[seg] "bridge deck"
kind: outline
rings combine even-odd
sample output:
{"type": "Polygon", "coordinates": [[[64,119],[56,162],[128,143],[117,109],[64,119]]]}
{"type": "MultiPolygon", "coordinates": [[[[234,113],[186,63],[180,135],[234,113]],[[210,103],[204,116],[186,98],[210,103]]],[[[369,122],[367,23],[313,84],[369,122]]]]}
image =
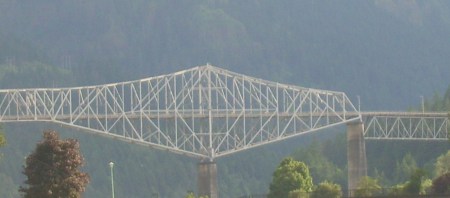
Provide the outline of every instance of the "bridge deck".
{"type": "Polygon", "coordinates": [[[191,111],[187,110],[183,111],[164,111],[156,112],[142,111],[128,112],[124,114],[120,113],[112,113],[105,115],[99,114],[57,115],[24,115],[4,116],[0,116],[0,122],[19,121],[27,120],[31,121],[36,120],[36,121],[47,120],[49,121],[54,120],[63,120],[82,119],[82,120],[95,118],[100,119],[116,119],[125,116],[130,119],[134,119],[141,118],[143,113],[148,119],[156,119],[191,118],[207,118],[211,117],[216,118],[235,118],[240,117],[243,113],[248,118],[270,117],[275,115],[281,118],[291,118],[292,116],[303,117],[322,117],[320,116],[354,118],[360,115],[362,118],[375,117],[386,117],[409,118],[446,118],[450,117],[450,113],[446,112],[391,112],[385,111],[379,112],[375,111],[365,112],[314,112],[278,113],[274,111],[257,111],[253,110],[243,111],[214,111],[210,114],[207,112],[191,111]]]}

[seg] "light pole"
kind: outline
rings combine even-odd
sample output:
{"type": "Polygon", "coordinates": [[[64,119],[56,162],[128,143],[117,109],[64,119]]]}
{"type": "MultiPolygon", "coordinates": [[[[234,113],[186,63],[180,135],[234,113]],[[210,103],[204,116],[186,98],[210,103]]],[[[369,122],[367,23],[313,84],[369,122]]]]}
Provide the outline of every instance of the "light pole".
{"type": "Polygon", "coordinates": [[[114,198],[114,182],[113,171],[114,163],[112,162],[109,163],[111,174],[111,186],[112,194],[112,198],[114,198]]]}
{"type": "Polygon", "coordinates": [[[357,95],[358,105],[358,111],[361,111],[361,104],[360,97],[361,96],[357,95]]]}
{"type": "Polygon", "coordinates": [[[424,113],[425,109],[424,100],[424,96],[420,96],[421,100],[422,113],[424,113]]]}

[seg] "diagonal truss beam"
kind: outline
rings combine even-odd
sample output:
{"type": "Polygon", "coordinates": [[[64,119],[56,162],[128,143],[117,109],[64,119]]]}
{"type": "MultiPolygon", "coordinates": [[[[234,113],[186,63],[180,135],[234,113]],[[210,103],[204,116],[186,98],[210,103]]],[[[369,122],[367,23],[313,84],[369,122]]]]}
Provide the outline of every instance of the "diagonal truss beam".
{"type": "Polygon", "coordinates": [[[312,89],[272,82],[232,72],[212,66],[206,65],[169,74],[133,81],[94,86],[66,88],[36,89],[16,89],[0,90],[0,122],[45,121],[58,123],[129,141],[202,158],[211,159],[239,151],[328,127],[361,119],[360,115],[345,93],[331,91],[312,89]]]}

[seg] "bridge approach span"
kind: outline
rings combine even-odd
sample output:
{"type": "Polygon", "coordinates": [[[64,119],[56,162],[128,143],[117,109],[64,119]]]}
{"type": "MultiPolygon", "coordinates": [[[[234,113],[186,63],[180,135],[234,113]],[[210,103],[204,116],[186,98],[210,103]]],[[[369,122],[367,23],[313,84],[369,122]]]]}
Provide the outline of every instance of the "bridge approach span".
{"type": "Polygon", "coordinates": [[[450,114],[447,112],[360,112],[365,125],[364,132],[364,138],[372,140],[378,139],[393,140],[442,140],[447,141],[449,140],[450,122],[450,114]]]}

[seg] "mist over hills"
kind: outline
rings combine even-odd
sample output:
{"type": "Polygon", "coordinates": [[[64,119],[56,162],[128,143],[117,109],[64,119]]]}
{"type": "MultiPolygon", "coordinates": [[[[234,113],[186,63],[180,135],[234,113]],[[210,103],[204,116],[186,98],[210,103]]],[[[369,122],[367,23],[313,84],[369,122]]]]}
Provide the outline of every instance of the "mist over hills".
{"type": "MultiPolygon", "coordinates": [[[[249,0],[243,1],[219,0],[188,0],[184,1],[142,0],[127,1],[121,0],[34,1],[0,0],[0,87],[5,88],[76,86],[131,80],[168,73],[208,63],[237,72],[264,79],[307,87],[344,91],[356,104],[356,95],[360,96],[363,110],[405,110],[409,107],[420,104],[420,96],[431,97],[435,92],[442,93],[450,83],[450,2],[445,0],[416,1],[412,0],[330,1],[249,0]]],[[[230,178],[219,184],[234,196],[262,190],[269,181],[270,173],[262,176],[233,174],[227,171],[233,168],[226,167],[226,172],[243,183],[233,183],[230,178]]],[[[10,151],[11,155],[23,157],[27,154],[39,137],[38,133],[27,141],[31,146],[10,151]]],[[[269,151],[262,155],[280,159],[279,153],[288,154],[293,145],[286,145],[278,152],[269,151]]],[[[153,159],[142,159],[146,163],[157,164],[157,159],[166,155],[152,150],[153,159]]],[[[106,145],[104,150],[118,151],[110,140],[96,140],[106,145]]],[[[109,189],[106,185],[87,192],[93,197],[109,189]]],[[[21,140],[18,134],[7,132],[8,141],[21,140]]],[[[154,181],[164,173],[160,169],[147,181],[154,181]]],[[[183,163],[190,160],[174,160],[175,167],[183,167],[183,163]]],[[[86,158],[93,160],[103,153],[91,153],[86,158]]],[[[278,163],[274,161],[264,165],[266,171],[278,163]]],[[[190,180],[191,174],[180,176],[180,181],[190,180]]],[[[183,194],[184,189],[169,195],[165,188],[166,196],[183,194]]],[[[190,164],[185,172],[195,170],[195,165],[190,164]]],[[[122,144],[119,149],[137,150],[122,144]]],[[[107,175],[107,171],[102,171],[98,177],[107,175]]],[[[14,131],[21,130],[7,126],[8,130],[14,131]]],[[[167,159],[162,166],[173,163],[167,159]]],[[[6,152],[2,164],[9,158],[6,152]]],[[[41,124],[38,128],[49,127],[41,124]]],[[[140,158],[137,154],[132,159],[140,158]]],[[[95,170],[96,166],[87,169],[95,170]]],[[[82,135],[82,139],[90,139],[82,135]]]]}

